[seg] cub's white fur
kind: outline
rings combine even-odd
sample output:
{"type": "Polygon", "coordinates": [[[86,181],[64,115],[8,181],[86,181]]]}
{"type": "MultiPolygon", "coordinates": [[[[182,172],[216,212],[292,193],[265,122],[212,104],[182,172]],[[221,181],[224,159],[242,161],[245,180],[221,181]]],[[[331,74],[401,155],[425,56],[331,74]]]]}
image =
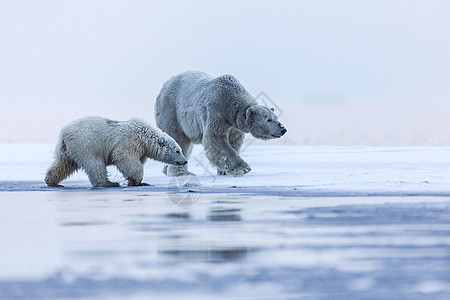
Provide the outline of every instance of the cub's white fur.
{"type": "Polygon", "coordinates": [[[108,181],[106,165],[115,165],[128,181],[130,186],[143,185],[148,185],[142,182],[143,176],[143,165],[148,157],[149,158],[171,164],[183,165],[187,163],[181,149],[174,139],[160,130],[139,119],[132,119],[128,121],[115,121],[100,117],[86,117],[72,122],[64,127],[61,131],[55,154],[55,160],[46,175],[45,180],[48,186],[61,187],[60,182],[79,169],[83,169],[87,174],[93,187],[118,187],[119,183],[108,181]]]}

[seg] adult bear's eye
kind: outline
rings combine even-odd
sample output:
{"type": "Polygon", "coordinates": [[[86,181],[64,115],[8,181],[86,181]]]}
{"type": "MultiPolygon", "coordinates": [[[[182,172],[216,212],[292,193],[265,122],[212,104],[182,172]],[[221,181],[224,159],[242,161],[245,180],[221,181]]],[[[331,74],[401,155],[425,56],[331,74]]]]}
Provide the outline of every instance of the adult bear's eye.
{"type": "Polygon", "coordinates": [[[180,151],[178,150],[175,152],[178,154],[180,154],[180,151]]]}
{"type": "Polygon", "coordinates": [[[272,119],[268,119],[267,122],[272,122],[272,119]]]}

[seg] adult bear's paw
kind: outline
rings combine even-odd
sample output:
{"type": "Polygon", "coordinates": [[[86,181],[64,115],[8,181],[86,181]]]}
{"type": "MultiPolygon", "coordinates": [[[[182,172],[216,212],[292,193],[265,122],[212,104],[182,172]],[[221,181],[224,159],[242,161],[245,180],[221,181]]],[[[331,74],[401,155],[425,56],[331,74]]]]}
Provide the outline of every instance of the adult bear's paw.
{"type": "Polygon", "coordinates": [[[228,172],[228,174],[235,177],[239,177],[243,176],[251,171],[251,169],[249,165],[244,161],[240,161],[240,162],[233,166],[228,172]]]}
{"type": "Polygon", "coordinates": [[[172,177],[185,176],[192,175],[196,175],[193,173],[188,171],[185,166],[179,166],[171,165],[167,165],[167,167],[165,166],[163,170],[163,171],[167,176],[172,177]]]}

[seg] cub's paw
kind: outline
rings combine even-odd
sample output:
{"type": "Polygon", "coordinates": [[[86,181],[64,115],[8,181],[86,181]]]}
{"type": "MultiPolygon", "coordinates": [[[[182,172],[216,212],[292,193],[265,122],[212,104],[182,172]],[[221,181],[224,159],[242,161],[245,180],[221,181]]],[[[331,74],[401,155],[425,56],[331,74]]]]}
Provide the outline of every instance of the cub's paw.
{"type": "Polygon", "coordinates": [[[65,187],[63,185],[52,183],[47,183],[48,187],[52,187],[59,188],[65,187]]]}
{"type": "Polygon", "coordinates": [[[96,187],[120,187],[120,184],[117,182],[108,182],[110,181],[96,185],[96,187]]]}
{"type": "Polygon", "coordinates": [[[150,184],[142,182],[138,183],[130,181],[129,180],[128,186],[150,186],[150,184]]]}

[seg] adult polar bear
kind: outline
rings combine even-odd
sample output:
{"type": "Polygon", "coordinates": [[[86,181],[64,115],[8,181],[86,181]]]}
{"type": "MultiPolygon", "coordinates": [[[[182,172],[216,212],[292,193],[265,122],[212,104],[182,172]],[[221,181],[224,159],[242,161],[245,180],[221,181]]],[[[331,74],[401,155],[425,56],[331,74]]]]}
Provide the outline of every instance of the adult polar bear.
{"type": "Polygon", "coordinates": [[[86,117],[72,122],[64,127],[61,131],[59,141],[56,147],[55,160],[46,175],[45,181],[49,187],[62,187],[59,183],[81,167],[86,172],[92,185],[96,187],[119,187],[119,183],[108,181],[106,165],[115,165],[128,181],[130,186],[149,185],[142,182],[143,176],[143,165],[148,158],[172,164],[184,165],[188,162],[181,152],[182,150],[172,138],[158,129],[139,119],[132,119],[128,121],[116,121],[98,117],[86,117]]]}
{"type": "MultiPolygon", "coordinates": [[[[194,144],[201,143],[204,147],[206,155],[210,162],[217,167],[218,174],[222,175],[229,174],[235,176],[242,176],[251,170],[248,164],[238,155],[244,140],[245,133],[250,133],[256,138],[264,140],[279,138],[285,134],[287,130],[278,120],[272,109],[257,104],[257,102],[235,77],[228,75],[224,75],[214,78],[203,72],[188,71],[173,77],[164,84],[157,98],[155,106],[155,115],[157,126],[174,138],[182,149],[185,156],[189,158],[194,144]]],[[[166,166],[163,171],[170,176],[177,176],[190,174],[186,166],[166,166]]]]}

